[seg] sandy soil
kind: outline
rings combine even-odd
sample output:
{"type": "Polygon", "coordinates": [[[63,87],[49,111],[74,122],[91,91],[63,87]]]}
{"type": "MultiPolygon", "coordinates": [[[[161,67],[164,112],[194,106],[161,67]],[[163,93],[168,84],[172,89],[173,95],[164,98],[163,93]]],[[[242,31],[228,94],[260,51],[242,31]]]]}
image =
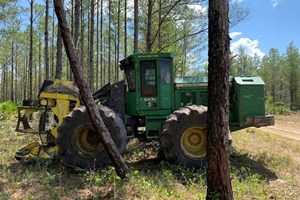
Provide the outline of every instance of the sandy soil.
{"type": "Polygon", "coordinates": [[[300,115],[298,114],[287,114],[289,115],[285,115],[275,116],[275,126],[263,127],[259,128],[270,133],[275,134],[279,136],[284,137],[295,140],[300,141],[300,115]]]}

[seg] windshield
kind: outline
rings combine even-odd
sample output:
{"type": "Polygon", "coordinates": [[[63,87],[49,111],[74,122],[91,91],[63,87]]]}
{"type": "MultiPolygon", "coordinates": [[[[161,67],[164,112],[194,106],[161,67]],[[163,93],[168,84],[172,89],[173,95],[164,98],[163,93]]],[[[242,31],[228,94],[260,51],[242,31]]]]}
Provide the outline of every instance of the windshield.
{"type": "Polygon", "coordinates": [[[128,85],[129,92],[131,92],[135,91],[135,75],[134,66],[133,62],[129,59],[125,59],[121,61],[120,62],[120,66],[121,70],[124,70],[125,72],[126,77],[127,81],[127,85],[128,85]]]}

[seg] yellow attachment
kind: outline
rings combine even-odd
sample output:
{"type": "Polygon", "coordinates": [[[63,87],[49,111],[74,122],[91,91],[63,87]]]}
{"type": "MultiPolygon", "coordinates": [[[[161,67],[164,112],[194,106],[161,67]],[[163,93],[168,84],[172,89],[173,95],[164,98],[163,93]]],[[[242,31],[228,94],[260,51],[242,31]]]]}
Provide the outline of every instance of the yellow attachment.
{"type": "Polygon", "coordinates": [[[54,107],[56,103],[56,101],[52,99],[41,99],[40,101],[40,105],[45,106],[47,106],[54,107]]]}
{"type": "MultiPolygon", "coordinates": [[[[52,111],[56,116],[58,120],[57,125],[58,126],[62,123],[64,116],[71,112],[73,108],[79,107],[80,103],[79,98],[69,94],[55,93],[45,92],[41,92],[39,96],[41,98],[40,102],[50,107],[52,111]]],[[[55,80],[54,84],[57,84],[72,85],[72,82],[68,81],[59,80],[55,80]]],[[[57,138],[57,130],[58,129],[54,128],[51,130],[51,134],[56,138],[57,138]]]]}
{"type": "Polygon", "coordinates": [[[27,107],[23,106],[25,107],[18,107],[18,120],[16,130],[17,132],[32,133],[36,133],[29,125],[27,120],[31,114],[41,109],[37,108],[38,107],[27,107]],[[23,129],[20,129],[20,124],[22,123],[23,125],[23,129]]]}
{"type": "Polygon", "coordinates": [[[57,154],[57,150],[58,150],[57,146],[53,147],[46,147],[41,144],[41,143],[36,141],[24,147],[17,152],[16,153],[15,155],[16,159],[30,158],[37,157],[48,158],[52,158],[57,154]]]}
{"type": "Polygon", "coordinates": [[[56,80],[52,85],[54,88],[54,92],[46,91],[41,92],[39,96],[39,104],[35,107],[29,106],[25,106],[18,108],[19,115],[18,120],[16,131],[25,132],[29,132],[34,133],[27,120],[30,115],[34,112],[41,110],[51,110],[55,117],[57,124],[51,129],[51,133],[47,132],[43,132],[39,133],[40,137],[40,142],[34,142],[24,147],[18,151],[15,155],[17,159],[20,159],[28,157],[35,157],[52,158],[57,155],[58,148],[55,144],[55,139],[58,135],[57,129],[61,124],[63,120],[64,116],[70,113],[74,108],[79,107],[80,103],[79,98],[75,96],[76,92],[72,94],[74,95],[64,93],[64,91],[55,91],[55,87],[59,84],[59,87],[63,86],[69,86],[74,88],[73,82],[68,81],[60,80],[56,80]],[[22,121],[25,130],[20,130],[19,126],[22,121]],[[22,117],[21,111],[23,110],[24,115],[22,117]]]}
{"type": "Polygon", "coordinates": [[[205,156],[206,154],[206,139],[207,141],[206,133],[202,127],[194,126],[185,130],[181,136],[180,143],[181,148],[184,154],[191,158],[200,158],[205,156]]]}
{"type": "Polygon", "coordinates": [[[72,87],[73,86],[73,82],[66,80],[55,79],[54,84],[62,84],[63,85],[72,87]]]}

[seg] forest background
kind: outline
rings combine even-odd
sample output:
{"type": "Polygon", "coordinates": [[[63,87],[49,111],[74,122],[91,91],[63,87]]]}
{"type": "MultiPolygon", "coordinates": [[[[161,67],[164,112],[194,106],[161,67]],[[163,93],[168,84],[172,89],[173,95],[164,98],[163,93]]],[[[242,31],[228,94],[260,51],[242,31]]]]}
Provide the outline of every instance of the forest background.
{"type": "MultiPolygon", "coordinates": [[[[208,34],[207,7],[208,1],[204,0],[116,0],[105,1],[101,0],[86,1],[82,0],[65,1],[69,24],[85,75],[89,79],[93,92],[109,82],[113,83],[124,79],[123,72],[119,70],[118,64],[120,60],[136,51],[144,53],[169,52],[175,52],[176,56],[174,62],[176,77],[191,76],[207,77],[207,38],[208,34]],[[134,20],[134,10],[138,13],[138,20],[134,20]],[[138,40],[134,40],[136,31],[138,40]]],[[[0,8],[0,102],[7,101],[18,102],[24,99],[35,99],[44,79],[62,79],[73,80],[73,78],[57,25],[57,20],[53,10],[53,2],[49,0],[31,0],[25,1],[1,0],[0,8]]],[[[240,45],[237,52],[231,55],[231,61],[230,76],[261,76],[266,84],[267,109],[269,113],[282,113],[288,110],[300,110],[300,53],[298,47],[291,41],[286,48],[286,52],[282,54],[275,47],[270,49],[268,54],[263,57],[256,55],[248,55],[244,46],[240,45]]],[[[232,28],[246,20],[251,13],[237,1],[230,0],[230,22],[232,28]]]]}

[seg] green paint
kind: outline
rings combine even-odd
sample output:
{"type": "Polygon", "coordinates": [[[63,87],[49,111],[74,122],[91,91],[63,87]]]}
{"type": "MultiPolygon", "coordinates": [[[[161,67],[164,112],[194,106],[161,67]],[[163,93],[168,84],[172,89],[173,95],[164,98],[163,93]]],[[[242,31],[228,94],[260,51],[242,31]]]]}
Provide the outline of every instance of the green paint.
{"type": "MultiPolygon", "coordinates": [[[[145,125],[147,133],[147,137],[158,137],[161,127],[167,116],[181,107],[194,104],[199,105],[207,105],[208,101],[207,78],[193,77],[188,77],[174,78],[174,69],[173,62],[174,54],[170,53],[146,54],[134,53],[126,59],[121,61],[121,69],[124,69],[127,77],[128,92],[126,94],[126,114],[130,116],[145,119],[145,125]]],[[[260,77],[230,77],[230,124],[245,126],[245,117],[250,116],[265,116],[264,83],[260,77]]]]}

